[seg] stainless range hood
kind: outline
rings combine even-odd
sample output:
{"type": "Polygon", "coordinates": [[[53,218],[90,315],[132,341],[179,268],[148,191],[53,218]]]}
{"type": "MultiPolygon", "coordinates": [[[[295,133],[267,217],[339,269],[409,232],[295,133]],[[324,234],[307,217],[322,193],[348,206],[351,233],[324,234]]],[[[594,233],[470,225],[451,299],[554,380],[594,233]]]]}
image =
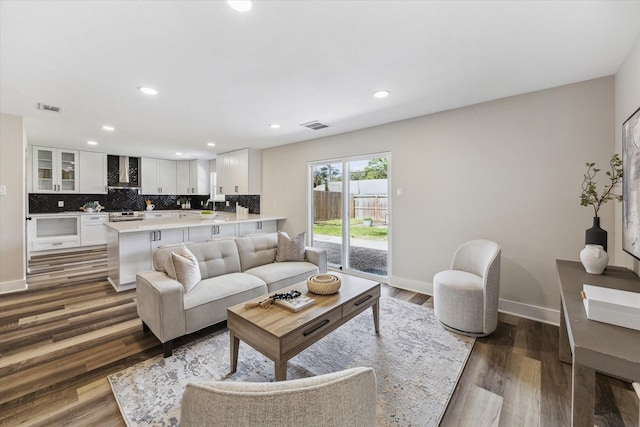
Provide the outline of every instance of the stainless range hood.
{"type": "Polygon", "coordinates": [[[108,155],[108,188],[113,189],[142,189],[139,181],[140,159],[135,157],[123,156],[116,156],[108,155]]]}

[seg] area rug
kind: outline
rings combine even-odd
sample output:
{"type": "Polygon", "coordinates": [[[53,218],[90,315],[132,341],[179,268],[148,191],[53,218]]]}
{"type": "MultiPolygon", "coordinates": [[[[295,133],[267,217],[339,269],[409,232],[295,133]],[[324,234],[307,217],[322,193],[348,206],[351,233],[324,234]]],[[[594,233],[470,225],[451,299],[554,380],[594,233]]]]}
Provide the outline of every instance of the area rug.
{"type": "MultiPolygon", "coordinates": [[[[432,309],[391,298],[382,297],[380,301],[380,333],[376,336],[373,326],[372,310],[367,310],[288,361],[287,379],[313,376],[359,366],[374,367],[377,379],[377,417],[379,426],[437,426],[473,347],[474,339],[447,331],[438,324],[432,309]]],[[[225,329],[175,350],[172,357],[164,358],[160,355],[109,376],[111,386],[127,426],[179,426],[181,397],[188,382],[218,380],[252,382],[274,381],[274,363],[241,341],[237,373],[229,374],[229,332],[225,329]]]]}

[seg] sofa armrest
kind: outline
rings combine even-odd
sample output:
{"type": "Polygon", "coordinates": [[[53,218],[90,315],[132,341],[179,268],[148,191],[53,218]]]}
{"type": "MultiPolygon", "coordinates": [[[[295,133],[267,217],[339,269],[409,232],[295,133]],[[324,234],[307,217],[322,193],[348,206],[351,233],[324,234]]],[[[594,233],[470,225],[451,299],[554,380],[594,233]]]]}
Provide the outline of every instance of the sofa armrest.
{"type": "Polygon", "coordinates": [[[155,271],[146,271],[136,274],[137,311],[139,316],[142,320],[158,338],[163,343],[184,335],[186,331],[186,326],[184,308],[184,286],[178,281],[171,278],[163,272],[155,271]]]}
{"type": "Polygon", "coordinates": [[[305,249],[305,259],[310,262],[318,266],[319,273],[327,273],[327,253],[326,249],[323,249],[306,246],[305,249]]]}

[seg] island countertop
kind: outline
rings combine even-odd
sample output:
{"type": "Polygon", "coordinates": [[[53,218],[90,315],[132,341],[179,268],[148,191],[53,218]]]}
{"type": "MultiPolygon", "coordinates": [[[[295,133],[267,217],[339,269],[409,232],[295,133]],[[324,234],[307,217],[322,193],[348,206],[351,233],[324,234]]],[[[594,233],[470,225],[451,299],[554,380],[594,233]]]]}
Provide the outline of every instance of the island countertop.
{"type": "Polygon", "coordinates": [[[175,229],[191,227],[201,227],[225,224],[235,224],[251,222],[277,220],[285,219],[284,217],[264,214],[250,214],[247,216],[238,218],[234,213],[217,213],[214,219],[186,218],[172,218],[135,221],[109,222],[104,224],[108,227],[121,233],[134,233],[144,231],[175,229]]]}

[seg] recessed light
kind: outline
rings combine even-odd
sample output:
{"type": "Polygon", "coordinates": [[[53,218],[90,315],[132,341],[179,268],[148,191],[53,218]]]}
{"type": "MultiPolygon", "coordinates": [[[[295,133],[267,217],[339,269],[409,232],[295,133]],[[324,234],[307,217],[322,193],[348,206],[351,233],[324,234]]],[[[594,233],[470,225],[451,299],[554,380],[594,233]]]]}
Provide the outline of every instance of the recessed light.
{"type": "Polygon", "coordinates": [[[233,9],[240,12],[246,12],[252,9],[252,3],[251,1],[231,0],[227,1],[228,5],[233,9]]]}
{"type": "Polygon", "coordinates": [[[86,142],[88,143],[86,144],[91,145],[98,145],[98,142],[91,140],[86,142]]]}
{"type": "Polygon", "coordinates": [[[180,156],[184,153],[179,152],[174,153],[179,156],[180,156]]]}
{"type": "Polygon", "coordinates": [[[102,129],[106,131],[113,131],[116,129],[112,126],[108,125],[104,125],[103,127],[102,125],[102,129]]]}
{"type": "Polygon", "coordinates": [[[138,86],[138,90],[143,93],[147,95],[157,95],[158,91],[155,89],[150,87],[142,86],[138,86]]]}
{"type": "Polygon", "coordinates": [[[207,145],[212,147],[216,145],[216,144],[212,142],[208,142],[207,145]]]}
{"type": "Polygon", "coordinates": [[[382,90],[374,92],[373,96],[377,98],[386,98],[391,93],[387,90],[382,90]]]}
{"type": "Polygon", "coordinates": [[[279,124],[274,123],[269,125],[270,127],[270,128],[274,129],[278,129],[282,126],[279,124]]]}

